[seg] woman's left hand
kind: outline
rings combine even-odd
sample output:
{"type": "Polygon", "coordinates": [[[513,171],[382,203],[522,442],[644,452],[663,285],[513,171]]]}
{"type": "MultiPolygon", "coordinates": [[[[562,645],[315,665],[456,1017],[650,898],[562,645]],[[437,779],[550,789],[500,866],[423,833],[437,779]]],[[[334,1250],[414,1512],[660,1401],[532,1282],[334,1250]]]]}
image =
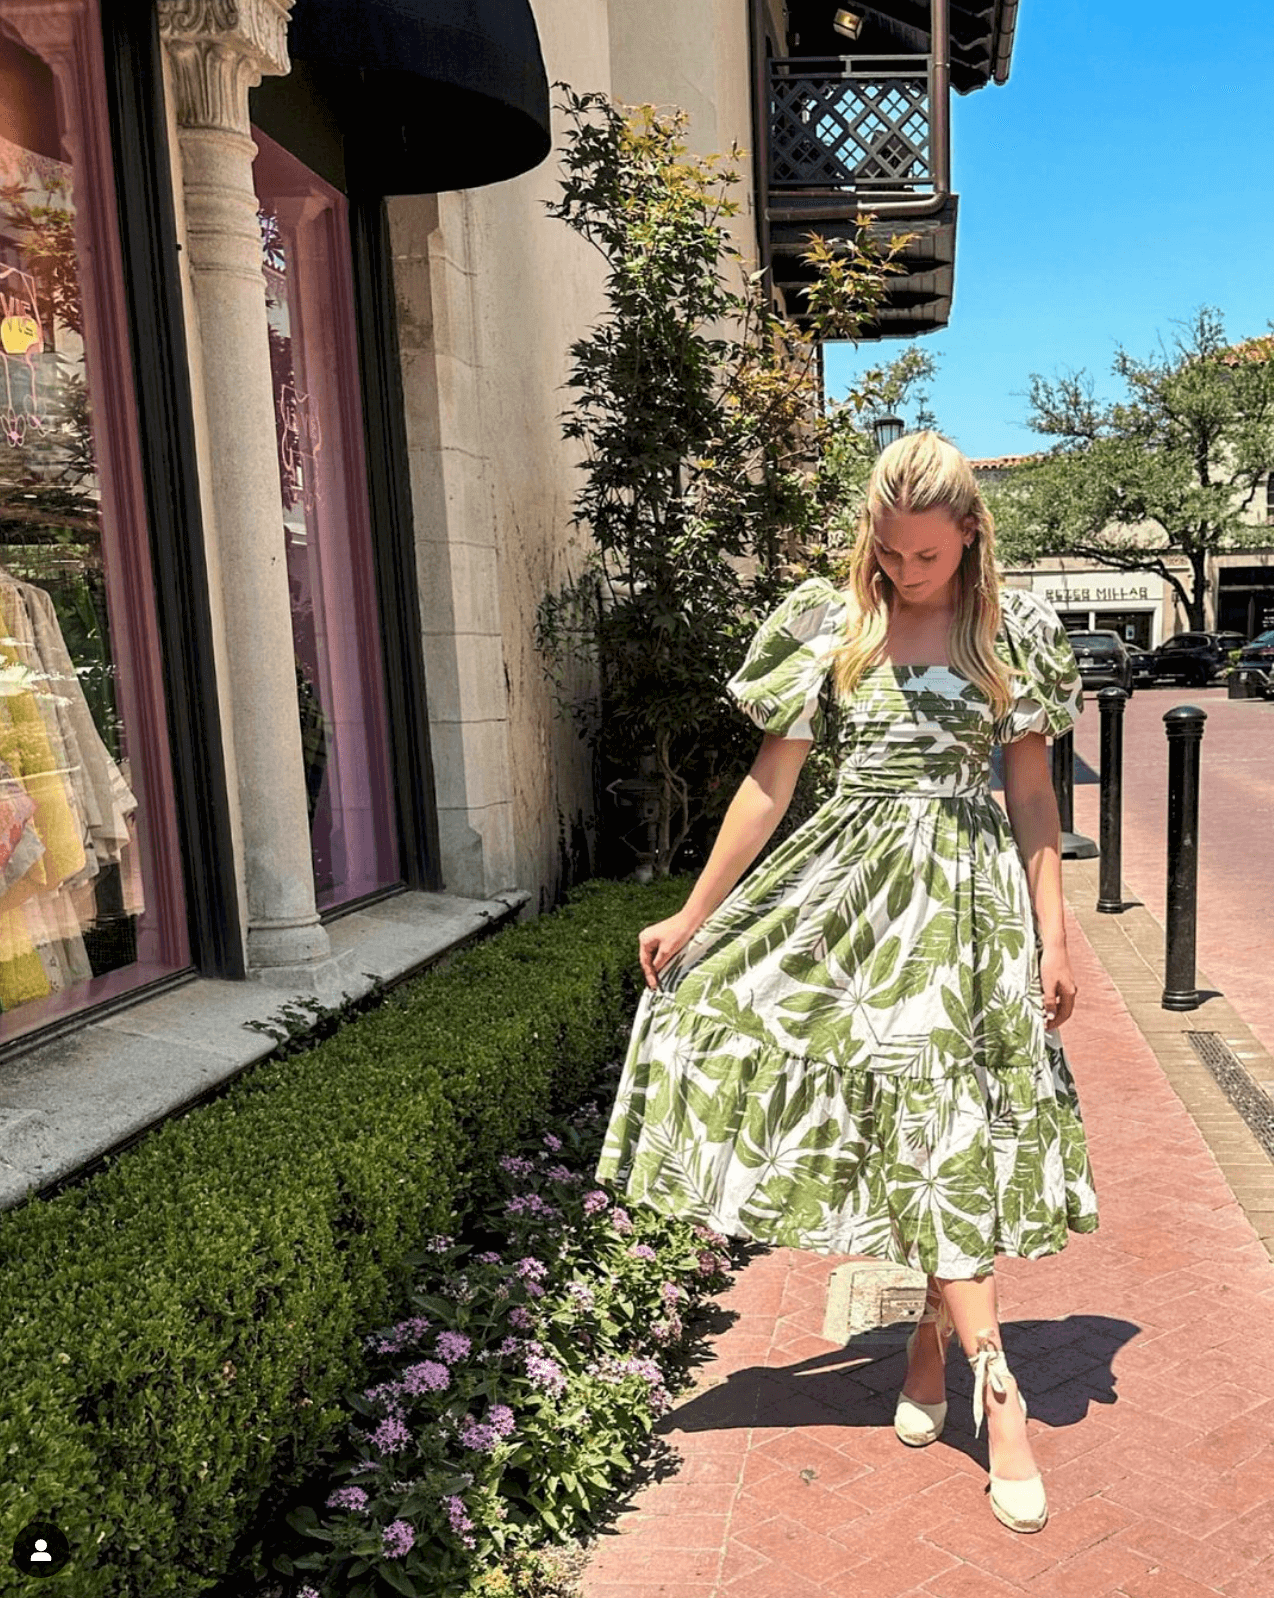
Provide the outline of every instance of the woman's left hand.
{"type": "Polygon", "coordinates": [[[1077,987],[1071,968],[1066,947],[1052,948],[1045,946],[1040,958],[1040,974],[1046,1020],[1046,1030],[1054,1030],[1064,1023],[1073,1012],[1077,991],[1077,987]]]}

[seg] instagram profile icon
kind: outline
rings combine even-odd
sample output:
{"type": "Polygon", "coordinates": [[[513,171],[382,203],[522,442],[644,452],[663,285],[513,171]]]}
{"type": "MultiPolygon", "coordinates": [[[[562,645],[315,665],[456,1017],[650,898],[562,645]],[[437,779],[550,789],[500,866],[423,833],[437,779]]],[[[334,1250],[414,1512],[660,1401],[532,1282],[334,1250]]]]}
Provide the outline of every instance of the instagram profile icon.
{"type": "Polygon", "coordinates": [[[70,1546],[66,1537],[55,1523],[45,1521],[32,1521],[18,1534],[14,1544],[12,1564],[22,1575],[35,1580],[54,1576],[64,1569],[70,1559],[70,1546]]]}

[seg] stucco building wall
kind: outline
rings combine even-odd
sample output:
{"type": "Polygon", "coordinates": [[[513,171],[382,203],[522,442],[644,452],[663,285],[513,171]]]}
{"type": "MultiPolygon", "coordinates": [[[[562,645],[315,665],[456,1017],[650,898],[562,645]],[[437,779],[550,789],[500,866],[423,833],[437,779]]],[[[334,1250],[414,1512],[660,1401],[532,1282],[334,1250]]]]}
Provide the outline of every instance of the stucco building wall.
{"type": "MultiPolygon", "coordinates": [[[[571,719],[557,715],[554,691],[534,642],[539,601],[581,570],[589,538],[570,521],[578,481],[577,446],[561,437],[570,347],[604,311],[602,258],[544,208],[557,195],[565,117],[554,109],[555,152],[535,170],[514,181],[468,192],[390,201],[422,614],[421,618],[445,887],[453,893],[483,897],[513,886],[530,890],[529,914],[552,906],[565,880],[588,872],[596,832],[590,756],[571,719]]],[[[699,152],[742,147],[740,196],[746,203],[734,225],[741,250],[756,258],[751,175],[751,79],[748,6],[735,0],[690,7],[672,0],[538,0],[535,8],[549,80],[611,93],[622,101],[681,105],[691,114],[690,143],[699,152]]],[[[593,673],[579,670],[566,686],[578,698],[594,691],[593,673]]]]}

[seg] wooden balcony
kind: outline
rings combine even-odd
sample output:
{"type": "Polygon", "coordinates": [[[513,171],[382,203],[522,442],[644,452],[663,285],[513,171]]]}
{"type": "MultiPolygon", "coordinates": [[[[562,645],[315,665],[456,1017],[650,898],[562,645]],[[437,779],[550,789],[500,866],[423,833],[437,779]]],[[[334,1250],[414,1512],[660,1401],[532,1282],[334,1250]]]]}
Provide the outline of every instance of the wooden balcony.
{"type": "Polygon", "coordinates": [[[772,0],[753,0],[755,160],[760,250],[787,314],[800,323],[811,274],[799,259],[812,233],[831,240],[853,236],[860,213],[873,214],[872,231],[883,241],[896,234],[916,235],[896,262],[904,269],[890,278],[888,296],[864,338],[907,337],[943,328],[951,315],[958,201],[950,182],[950,100],[952,91],[968,93],[1008,77],[1018,0],[847,0],[843,9],[827,0],[787,0],[777,25],[772,0]]]}
{"type": "Polygon", "coordinates": [[[801,291],[813,276],[800,259],[811,231],[827,238],[852,236],[860,212],[874,212],[878,218],[871,230],[883,240],[898,232],[917,235],[899,260],[905,272],[890,278],[889,298],[866,337],[911,336],[945,326],[951,311],[958,198],[946,191],[944,150],[935,151],[935,135],[945,141],[945,115],[934,116],[935,93],[945,94],[928,55],[860,58],[781,57],[769,61],[766,216],[774,286],[782,291],[788,314],[799,322],[804,301],[801,291]]]}

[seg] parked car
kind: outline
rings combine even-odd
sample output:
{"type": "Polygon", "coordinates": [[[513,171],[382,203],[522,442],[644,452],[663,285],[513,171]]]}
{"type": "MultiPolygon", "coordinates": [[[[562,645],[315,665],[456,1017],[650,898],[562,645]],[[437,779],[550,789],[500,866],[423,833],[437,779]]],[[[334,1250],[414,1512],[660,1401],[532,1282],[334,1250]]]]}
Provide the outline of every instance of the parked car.
{"type": "Polygon", "coordinates": [[[1157,680],[1176,679],[1193,686],[1203,686],[1209,683],[1228,662],[1228,652],[1244,644],[1241,634],[1230,632],[1197,631],[1181,633],[1165,640],[1154,653],[1153,672],[1157,680]]]}
{"type": "Polygon", "coordinates": [[[1129,694],[1133,693],[1134,677],[1132,662],[1122,641],[1114,630],[1073,631],[1069,636],[1084,687],[1095,689],[1106,686],[1119,686],[1129,694]]]}
{"type": "Polygon", "coordinates": [[[1238,661],[1238,665],[1256,665],[1274,672],[1274,628],[1258,635],[1243,646],[1238,661]]]}
{"type": "Polygon", "coordinates": [[[1153,652],[1131,643],[1125,643],[1125,649],[1131,662],[1134,683],[1152,681],[1154,677],[1153,662],[1153,652]]]}
{"type": "Polygon", "coordinates": [[[1244,645],[1236,663],[1236,668],[1254,668],[1263,674],[1263,682],[1258,678],[1258,691],[1265,699],[1274,699],[1274,628],[1261,633],[1244,645]]]}

